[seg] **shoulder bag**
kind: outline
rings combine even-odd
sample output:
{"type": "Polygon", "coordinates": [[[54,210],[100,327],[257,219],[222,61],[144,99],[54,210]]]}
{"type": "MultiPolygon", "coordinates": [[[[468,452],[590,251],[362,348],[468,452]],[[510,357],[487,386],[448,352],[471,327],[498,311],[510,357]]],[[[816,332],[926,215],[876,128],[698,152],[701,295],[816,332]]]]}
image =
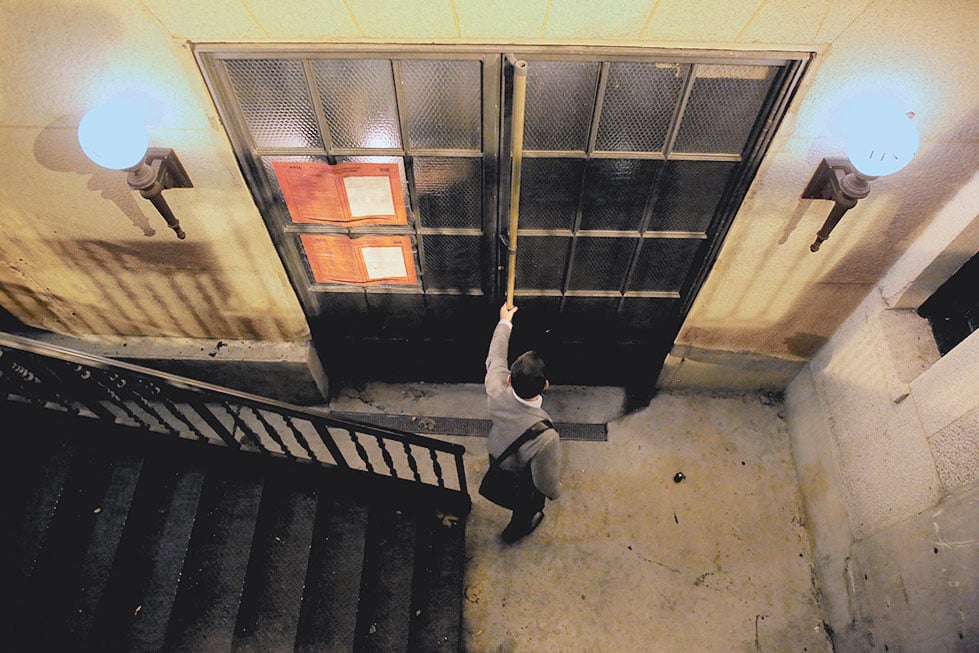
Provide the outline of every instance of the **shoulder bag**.
{"type": "Polygon", "coordinates": [[[526,470],[512,471],[505,469],[500,466],[503,461],[514,453],[525,443],[553,427],[549,420],[541,420],[526,430],[519,438],[509,445],[499,458],[492,461],[479,487],[479,493],[490,501],[504,508],[512,509],[517,506],[520,498],[530,490],[534,489],[530,474],[526,474],[526,470]],[[530,487],[526,487],[529,480],[530,487]]]}

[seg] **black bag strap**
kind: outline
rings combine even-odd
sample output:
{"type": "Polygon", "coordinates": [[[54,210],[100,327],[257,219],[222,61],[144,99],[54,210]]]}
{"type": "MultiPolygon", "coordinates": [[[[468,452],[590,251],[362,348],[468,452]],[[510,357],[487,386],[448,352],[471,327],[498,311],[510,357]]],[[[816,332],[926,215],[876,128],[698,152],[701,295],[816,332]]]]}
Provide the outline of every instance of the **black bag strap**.
{"type": "Polygon", "coordinates": [[[500,457],[492,461],[491,467],[499,466],[502,461],[516,452],[523,444],[548,430],[553,428],[553,424],[548,420],[541,420],[530,427],[517,439],[508,446],[500,456],[500,457]]]}

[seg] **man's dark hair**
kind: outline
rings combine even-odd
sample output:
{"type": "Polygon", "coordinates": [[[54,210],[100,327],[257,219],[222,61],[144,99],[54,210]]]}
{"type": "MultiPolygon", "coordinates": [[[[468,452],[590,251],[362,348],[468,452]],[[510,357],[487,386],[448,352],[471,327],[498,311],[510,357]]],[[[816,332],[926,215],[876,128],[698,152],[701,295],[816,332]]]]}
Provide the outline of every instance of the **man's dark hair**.
{"type": "Polygon", "coordinates": [[[517,358],[510,369],[511,385],[518,396],[524,399],[530,399],[542,393],[544,389],[546,380],[544,359],[534,351],[528,351],[517,358]]]}

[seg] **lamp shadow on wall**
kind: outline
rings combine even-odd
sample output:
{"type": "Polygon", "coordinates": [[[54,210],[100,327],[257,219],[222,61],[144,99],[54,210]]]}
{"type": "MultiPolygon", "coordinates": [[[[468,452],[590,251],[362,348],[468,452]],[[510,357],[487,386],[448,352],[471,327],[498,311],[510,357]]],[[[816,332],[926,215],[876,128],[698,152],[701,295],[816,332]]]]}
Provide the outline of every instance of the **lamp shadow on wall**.
{"type": "Polygon", "coordinates": [[[205,338],[226,337],[259,339],[269,335],[254,324],[240,319],[230,299],[235,296],[223,271],[206,266],[214,258],[210,244],[184,241],[147,241],[111,242],[93,239],[68,241],[50,240],[45,243],[51,251],[77,269],[87,284],[87,297],[70,297],[72,311],[84,319],[92,333],[110,333],[143,336],[205,338]]]}
{"type": "MultiPolygon", "coordinates": [[[[128,186],[126,172],[106,169],[92,162],[84,153],[78,141],[77,130],[74,126],[79,123],[81,116],[63,116],[48,124],[38,135],[34,143],[34,155],[37,162],[47,169],[55,172],[76,174],[89,176],[87,187],[90,191],[98,192],[102,198],[112,202],[129,221],[147,237],[155,236],[156,230],[141,207],[148,204],[128,186]]],[[[104,214],[97,217],[104,219],[108,216],[104,214]]]]}

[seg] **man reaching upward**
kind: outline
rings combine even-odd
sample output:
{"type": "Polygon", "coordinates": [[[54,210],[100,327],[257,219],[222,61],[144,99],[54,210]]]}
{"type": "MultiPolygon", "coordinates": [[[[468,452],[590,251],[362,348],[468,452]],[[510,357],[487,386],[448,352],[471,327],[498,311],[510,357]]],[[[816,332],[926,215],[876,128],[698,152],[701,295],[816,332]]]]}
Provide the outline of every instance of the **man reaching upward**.
{"type": "MultiPolygon", "coordinates": [[[[528,351],[517,358],[511,369],[507,368],[507,354],[513,319],[518,307],[508,308],[505,304],[500,310],[500,320],[494,331],[486,362],[485,386],[492,425],[487,441],[487,447],[491,460],[495,460],[516,440],[530,428],[542,420],[550,421],[549,415],[542,407],[542,393],[548,386],[543,359],[534,351],[528,351]]],[[[543,509],[546,497],[553,500],[559,497],[562,488],[559,477],[561,457],[558,433],[552,428],[548,428],[521,446],[516,453],[501,461],[501,467],[522,473],[528,490],[514,509],[511,520],[500,536],[505,542],[512,543],[531,533],[540,523],[544,516],[543,509]]]]}

